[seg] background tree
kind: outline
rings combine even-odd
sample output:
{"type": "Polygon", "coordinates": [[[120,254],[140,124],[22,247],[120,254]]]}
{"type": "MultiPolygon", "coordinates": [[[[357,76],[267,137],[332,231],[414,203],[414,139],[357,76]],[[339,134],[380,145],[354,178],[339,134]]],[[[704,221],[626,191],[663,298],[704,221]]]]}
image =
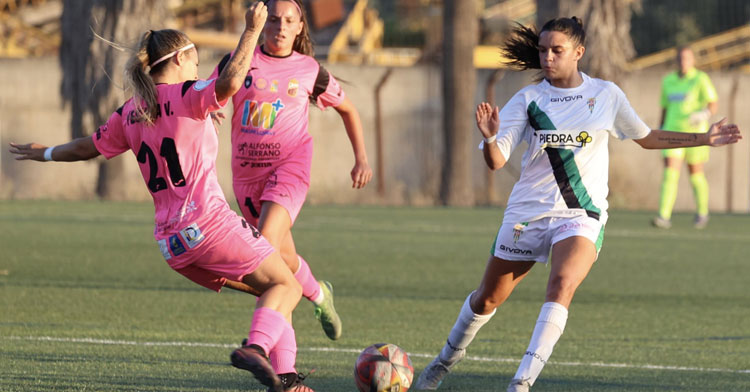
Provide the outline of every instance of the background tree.
{"type": "Polygon", "coordinates": [[[471,168],[474,154],[473,129],[476,80],[476,72],[473,62],[473,54],[478,38],[478,19],[476,1],[443,1],[443,18],[444,31],[443,50],[443,108],[445,152],[442,171],[441,198],[444,204],[454,206],[474,206],[473,178],[471,168]]]}
{"type": "MultiPolygon", "coordinates": [[[[165,28],[171,14],[166,1],[152,0],[64,0],[61,21],[62,40],[60,50],[60,62],[63,73],[61,92],[64,104],[71,105],[71,138],[89,135],[100,125],[106,122],[109,116],[130,94],[124,91],[123,72],[125,63],[132,54],[131,50],[121,50],[95,37],[94,32],[105,39],[132,49],[146,30],[150,28],[157,29],[165,28]]],[[[122,156],[109,161],[100,160],[97,190],[99,196],[108,199],[117,199],[123,194],[121,188],[124,163],[122,156]]]]}

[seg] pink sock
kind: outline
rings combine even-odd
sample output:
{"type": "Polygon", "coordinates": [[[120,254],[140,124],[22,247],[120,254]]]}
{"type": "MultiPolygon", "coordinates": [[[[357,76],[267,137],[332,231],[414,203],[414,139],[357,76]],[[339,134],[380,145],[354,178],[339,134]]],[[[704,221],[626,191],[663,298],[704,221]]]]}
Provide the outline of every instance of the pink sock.
{"type": "Polygon", "coordinates": [[[261,307],[256,309],[254,313],[250,331],[248,337],[247,345],[254,344],[260,346],[268,354],[276,345],[283,333],[285,326],[291,327],[282,314],[269,308],[261,307]]]}
{"type": "Polygon", "coordinates": [[[294,275],[296,279],[302,287],[303,291],[303,296],[309,300],[312,301],[317,298],[320,293],[320,286],[312,273],[308,264],[302,257],[298,255],[299,263],[299,267],[297,271],[294,275]]]}
{"type": "Polygon", "coordinates": [[[270,353],[270,362],[276,374],[296,373],[295,365],[296,359],[297,347],[296,343],[295,332],[292,326],[287,323],[276,345],[270,353]]]}

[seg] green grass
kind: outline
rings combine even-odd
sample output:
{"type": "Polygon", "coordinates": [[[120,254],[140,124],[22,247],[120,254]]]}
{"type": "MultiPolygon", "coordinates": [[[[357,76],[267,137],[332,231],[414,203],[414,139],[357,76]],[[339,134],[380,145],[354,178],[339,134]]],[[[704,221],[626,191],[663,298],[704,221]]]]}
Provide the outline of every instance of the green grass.
{"type": "MultiPolygon", "coordinates": [[[[167,268],[152,237],[152,205],[136,203],[0,201],[0,391],[262,391],[248,373],[230,367],[228,355],[247,333],[255,298],[230,291],[217,295],[190,282],[167,268]]],[[[707,230],[692,230],[689,214],[675,216],[673,230],[659,231],[648,226],[651,213],[611,212],[601,256],[576,295],[565,332],[533,391],[750,391],[750,268],[750,216],[714,215],[707,230]]],[[[337,342],[328,341],[312,314],[312,306],[303,299],[295,313],[299,371],[317,370],[307,381],[318,392],[354,391],[353,365],[359,351],[374,342],[393,342],[411,353],[417,374],[440,349],[466,295],[478,285],[502,212],[497,209],[338,207],[306,206],[293,230],[299,252],[309,261],[316,276],[334,282],[337,308],[344,322],[344,336],[337,342]]],[[[479,391],[504,390],[525,348],[544,296],[547,267],[538,264],[472,344],[469,356],[442,385],[444,391],[479,391]]]]}

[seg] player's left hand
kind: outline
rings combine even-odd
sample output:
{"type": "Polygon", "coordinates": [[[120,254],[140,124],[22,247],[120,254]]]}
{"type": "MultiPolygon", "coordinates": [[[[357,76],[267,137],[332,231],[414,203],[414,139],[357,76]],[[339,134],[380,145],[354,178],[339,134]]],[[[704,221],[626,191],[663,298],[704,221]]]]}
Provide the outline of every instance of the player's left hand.
{"type": "Polygon", "coordinates": [[[372,178],[372,171],[367,161],[366,160],[362,161],[358,160],[355,165],[351,172],[351,176],[353,183],[351,188],[360,189],[364,187],[369,183],[372,178]]]}
{"type": "Polygon", "coordinates": [[[44,153],[48,146],[41,145],[36,143],[22,144],[17,144],[12,142],[9,143],[10,147],[9,152],[16,155],[14,160],[26,160],[45,161],[44,157],[44,153]]]}
{"type": "Polygon", "coordinates": [[[720,121],[713,124],[711,126],[706,134],[707,138],[707,144],[714,147],[737,143],[742,137],[739,127],[735,124],[727,124],[727,119],[723,117],[720,121]]]}

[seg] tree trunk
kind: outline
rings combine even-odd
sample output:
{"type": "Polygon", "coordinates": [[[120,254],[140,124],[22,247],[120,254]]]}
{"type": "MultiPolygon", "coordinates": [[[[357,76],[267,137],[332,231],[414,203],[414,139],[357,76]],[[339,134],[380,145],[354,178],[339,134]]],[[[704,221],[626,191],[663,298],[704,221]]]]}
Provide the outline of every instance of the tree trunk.
{"type": "Polygon", "coordinates": [[[473,54],[478,38],[478,17],[475,1],[444,1],[443,18],[444,22],[443,65],[443,105],[445,158],[442,172],[441,197],[444,204],[454,206],[470,206],[475,204],[471,166],[474,149],[472,136],[474,117],[474,107],[476,83],[476,72],[473,62],[473,54]]]}
{"type": "MultiPolygon", "coordinates": [[[[64,104],[71,106],[71,138],[91,135],[131,94],[124,89],[123,73],[125,64],[130,57],[142,34],[149,28],[156,29],[166,28],[165,21],[170,19],[170,12],[165,1],[151,0],[64,0],[61,20],[62,40],[60,50],[60,62],[63,73],[61,92],[64,104]],[[122,45],[127,50],[121,50],[108,43],[94,37],[94,32],[101,37],[118,45],[122,45]]],[[[110,161],[101,160],[97,188],[98,196],[107,199],[119,199],[122,194],[124,166],[123,159],[116,158],[110,161]]]]}
{"type": "Polygon", "coordinates": [[[581,70],[592,76],[608,80],[615,81],[624,74],[627,62],[636,54],[630,34],[630,25],[633,8],[640,6],[641,0],[537,0],[537,25],[540,29],[548,20],[558,17],[568,17],[577,16],[582,20],[586,31],[586,53],[581,62],[581,70]]]}

